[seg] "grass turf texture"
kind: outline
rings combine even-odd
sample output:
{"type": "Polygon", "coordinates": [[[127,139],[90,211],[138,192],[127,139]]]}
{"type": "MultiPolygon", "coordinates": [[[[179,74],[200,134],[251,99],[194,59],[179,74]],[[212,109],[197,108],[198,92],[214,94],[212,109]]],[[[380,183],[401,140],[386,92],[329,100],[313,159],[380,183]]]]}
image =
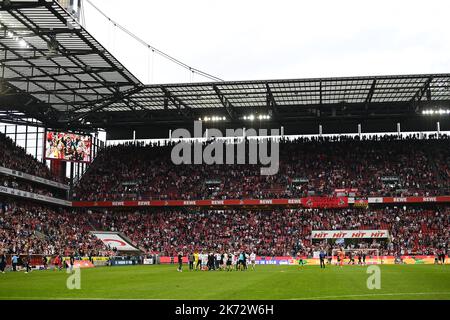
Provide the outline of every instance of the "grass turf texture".
{"type": "Polygon", "coordinates": [[[197,299],[201,300],[246,299],[445,299],[450,300],[450,265],[381,265],[381,290],[369,290],[366,285],[367,279],[371,275],[366,273],[368,267],[354,266],[345,266],[341,268],[329,265],[325,270],[315,266],[300,267],[296,266],[257,266],[256,271],[234,272],[190,272],[186,269],[181,273],[176,271],[176,265],[159,265],[155,266],[139,266],[107,267],[81,270],[81,290],[67,290],[66,281],[69,275],[64,271],[34,271],[28,274],[21,272],[0,274],[0,299],[197,299]]]}

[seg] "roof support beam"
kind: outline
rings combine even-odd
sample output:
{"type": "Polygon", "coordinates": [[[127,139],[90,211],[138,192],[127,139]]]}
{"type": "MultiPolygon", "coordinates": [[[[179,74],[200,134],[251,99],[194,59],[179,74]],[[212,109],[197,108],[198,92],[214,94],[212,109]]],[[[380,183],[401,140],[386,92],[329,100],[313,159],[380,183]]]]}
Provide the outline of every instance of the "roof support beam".
{"type": "Polygon", "coordinates": [[[123,101],[127,107],[131,110],[138,120],[139,118],[139,114],[138,114],[136,109],[135,108],[136,104],[131,101],[130,99],[124,99],[123,101]]]}
{"type": "Polygon", "coordinates": [[[323,103],[322,94],[323,93],[322,86],[322,81],[320,81],[319,86],[320,90],[319,88],[320,91],[319,96],[319,103],[321,107],[323,103]]]}
{"type": "MultiPolygon", "coordinates": [[[[106,86],[110,87],[119,86],[131,86],[133,85],[127,82],[107,82],[93,81],[73,80],[68,80],[66,81],[61,81],[62,84],[101,84],[106,87],[106,86]]],[[[37,82],[44,83],[53,83],[56,81],[54,80],[49,80],[41,79],[37,82]]],[[[28,82],[30,81],[24,78],[23,79],[13,80],[8,81],[10,82],[28,82]]],[[[79,88],[77,88],[68,88],[68,90],[75,90],[79,88]]]]}
{"type": "Polygon", "coordinates": [[[373,95],[375,91],[376,83],[376,79],[374,79],[372,83],[367,96],[365,102],[366,105],[371,102],[373,95]]]}
{"type": "Polygon", "coordinates": [[[52,4],[50,3],[49,3],[44,0],[38,0],[33,2],[27,1],[12,1],[9,3],[5,3],[3,0],[0,4],[0,8],[4,10],[10,10],[27,9],[31,8],[48,7],[52,4]]]}
{"type": "MultiPolygon", "coordinates": [[[[18,58],[6,59],[0,60],[0,63],[6,63],[13,62],[26,61],[43,59],[47,60],[53,58],[63,57],[74,56],[86,55],[97,54],[97,52],[89,50],[80,50],[78,51],[74,51],[73,53],[70,51],[63,53],[54,54],[46,55],[35,55],[27,57],[26,56],[22,56],[18,58]]],[[[10,51],[16,55],[16,51],[25,52],[29,51],[30,52],[34,52],[37,50],[33,49],[18,49],[20,48],[14,49],[9,48],[5,50],[10,51]]]]}
{"type": "Polygon", "coordinates": [[[34,121],[30,121],[25,118],[29,118],[25,116],[19,116],[13,115],[7,116],[9,115],[0,115],[0,122],[12,124],[25,125],[42,127],[43,125],[40,121],[38,122],[34,121]]]}
{"type": "Polygon", "coordinates": [[[161,87],[162,91],[164,92],[165,96],[178,110],[186,119],[191,119],[193,118],[193,114],[192,109],[181,100],[173,95],[167,88],[163,87],[161,87]]]}
{"type": "Polygon", "coordinates": [[[418,90],[411,100],[412,103],[419,102],[420,102],[425,94],[429,88],[433,79],[433,77],[429,77],[425,82],[423,86],[418,90]]]}
{"type": "Polygon", "coordinates": [[[151,110],[148,110],[146,109],[141,105],[135,101],[132,100],[132,97],[130,97],[124,100],[127,105],[133,112],[136,118],[136,121],[142,121],[144,117],[145,118],[147,119],[152,118],[152,114],[151,110]],[[143,112],[143,114],[138,113],[140,112],[143,112]],[[135,109],[138,108],[139,108],[139,110],[135,109]]]}
{"type": "Polygon", "coordinates": [[[232,104],[225,96],[220,90],[217,86],[218,85],[213,84],[213,88],[226,111],[232,120],[235,120],[236,118],[236,113],[233,105],[232,104]]]}
{"type": "MultiPolygon", "coordinates": [[[[29,67],[29,65],[23,64],[7,64],[6,67],[14,68],[18,68],[29,67]]],[[[63,68],[60,66],[55,64],[53,65],[40,65],[41,68],[49,69],[50,68],[58,69],[59,68],[63,68]]],[[[77,66],[64,66],[65,71],[66,70],[70,70],[74,69],[78,70],[83,69],[83,67],[77,66]]],[[[102,69],[109,69],[110,67],[97,67],[94,69],[98,72],[102,72],[102,69]]],[[[1,52],[1,48],[0,50],[1,52]]]]}
{"type": "Polygon", "coordinates": [[[277,118],[278,118],[279,112],[278,106],[276,101],[275,100],[273,93],[268,83],[266,83],[267,95],[266,93],[267,101],[267,105],[268,109],[272,111],[273,115],[277,118]]]}
{"type": "Polygon", "coordinates": [[[364,109],[366,114],[369,114],[369,104],[370,106],[375,90],[377,81],[375,78],[372,82],[372,83],[367,96],[364,103],[364,109]]]}
{"type": "MultiPolygon", "coordinates": [[[[53,89],[42,91],[33,91],[29,93],[35,95],[41,94],[39,95],[51,94],[72,95],[73,95],[73,91],[83,91],[78,93],[82,94],[84,96],[99,96],[98,92],[93,92],[94,89],[100,89],[105,87],[106,86],[101,86],[83,87],[81,86],[76,88],[70,89],[65,88],[57,89],[53,89]],[[91,90],[90,91],[92,92],[85,92],[87,91],[91,90]]],[[[23,95],[22,91],[17,93],[12,93],[8,95],[23,95]]],[[[116,86],[119,87],[121,86],[116,86]]],[[[110,88],[112,87],[107,87],[110,88]]]]}
{"type": "MultiPolygon", "coordinates": [[[[18,35],[22,38],[29,38],[47,36],[55,35],[60,34],[72,34],[78,31],[76,29],[62,28],[51,29],[45,28],[38,28],[36,29],[7,27],[5,31],[10,31],[16,33],[21,33],[18,35]],[[24,33],[26,32],[30,32],[31,29],[32,33],[24,33]]],[[[0,39],[5,39],[10,38],[7,36],[0,36],[0,39]]]]}
{"type": "MultiPolygon", "coordinates": [[[[6,78],[3,80],[10,81],[16,81],[24,79],[30,80],[31,79],[36,79],[48,77],[52,77],[67,76],[91,74],[96,72],[98,72],[94,69],[91,70],[87,70],[75,72],[69,72],[71,71],[64,72],[52,73],[35,75],[31,76],[19,77],[6,78]]],[[[116,71],[112,68],[107,68],[109,69],[104,69],[99,72],[111,72],[116,71]]]]}
{"type": "Polygon", "coordinates": [[[123,99],[127,98],[136,93],[142,90],[142,88],[141,87],[137,87],[126,92],[122,93],[117,92],[112,98],[92,108],[88,112],[76,114],[75,114],[66,122],[70,123],[81,120],[85,118],[91,114],[102,110],[103,109],[116,102],[123,101],[123,99]]]}

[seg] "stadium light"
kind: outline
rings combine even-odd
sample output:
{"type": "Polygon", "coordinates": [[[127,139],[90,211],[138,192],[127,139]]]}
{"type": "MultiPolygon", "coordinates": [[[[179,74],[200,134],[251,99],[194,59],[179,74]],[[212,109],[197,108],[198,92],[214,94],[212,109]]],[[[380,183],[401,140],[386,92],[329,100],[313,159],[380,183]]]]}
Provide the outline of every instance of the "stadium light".
{"type": "MultiPolygon", "coordinates": [[[[208,117],[210,116],[205,116],[203,119],[205,122],[210,121],[216,122],[217,121],[226,121],[227,119],[227,118],[223,116],[224,117],[220,116],[214,116],[208,117]]],[[[199,120],[200,121],[202,120],[200,117],[199,120]]]]}
{"type": "Polygon", "coordinates": [[[20,46],[23,47],[27,47],[28,46],[26,41],[24,39],[20,39],[19,42],[20,46]]]}
{"type": "Polygon", "coordinates": [[[446,115],[450,114],[450,109],[441,109],[435,110],[430,109],[426,110],[422,110],[422,115],[446,115]]]}
{"type": "Polygon", "coordinates": [[[252,121],[256,119],[263,120],[269,120],[271,118],[270,115],[267,115],[261,114],[257,116],[256,116],[252,114],[248,116],[243,116],[242,119],[244,120],[248,120],[252,121]]]}

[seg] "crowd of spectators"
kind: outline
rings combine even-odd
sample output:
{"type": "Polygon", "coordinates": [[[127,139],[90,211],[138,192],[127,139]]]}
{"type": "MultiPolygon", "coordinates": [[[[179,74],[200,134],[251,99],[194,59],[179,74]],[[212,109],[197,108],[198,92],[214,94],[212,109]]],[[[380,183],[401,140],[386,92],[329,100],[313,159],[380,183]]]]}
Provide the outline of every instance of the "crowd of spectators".
{"type": "Polygon", "coordinates": [[[29,202],[16,202],[4,199],[0,199],[0,251],[4,250],[8,253],[35,254],[57,255],[61,254],[66,255],[73,254],[81,256],[96,255],[106,255],[112,248],[106,248],[102,242],[88,232],[93,230],[90,221],[91,217],[87,214],[80,214],[59,208],[33,204],[29,202]]]}
{"type": "Polygon", "coordinates": [[[90,167],[74,191],[74,198],[88,201],[119,200],[178,199],[192,200],[199,199],[263,198],[280,198],[299,197],[311,195],[333,195],[336,189],[357,189],[357,195],[368,196],[432,196],[450,194],[450,137],[443,135],[431,135],[426,139],[421,139],[418,134],[406,137],[392,136],[354,137],[300,138],[293,141],[281,140],[279,147],[279,172],[274,175],[260,175],[260,165],[241,164],[227,165],[187,164],[175,165],[171,159],[172,144],[162,146],[154,144],[146,145],[138,143],[113,146],[102,151],[90,167]]]}
{"type": "MultiPolygon", "coordinates": [[[[420,208],[410,207],[406,208],[396,207],[387,207],[383,209],[372,209],[368,210],[364,209],[326,210],[320,210],[310,216],[309,226],[310,230],[388,230],[390,235],[389,239],[355,243],[351,241],[347,244],[347,248],[368,248],[379,249],[381,255],[393,255],[397,254],[406,255],[414,254],[425,255],[433,255],[437,249],[447,249],[450,236],[450,208],[446,206],[442,207],[428,208],[420,208]]],[[[310,254],[321,246],[320,241],[315,243],[309,239],[308,246],[304,246],[306,254],[310,254]]]]}
{"type": "Polygon", "coordinates": [[[310,256],[324,245],[323,241],[311,240],[311,230],[389,230],[390,239],[381,239],[370,241],[348,242],[347,246],[361,246],[378,249],[380,255],[423,255],[434,254],[436,250],[447,249],[450,235],[450,206],[436,206],[425,208],[407,207],[409,208],[389,207],[382,209],[349,208],[345,209],[308,209],[300,208],[292,209],[278,208],[262,210],[237,209],[231,210],[204,210],[190,208],[176,209],[148,209],[137,211],[71,211],[30,204],[8,203],[1,206],[0,221],[0,249],[6,249],[8,253],[16,252],[41,254],[112,255],[111,249],[90,234],[91,230],[114,231],[121,232],[131,240],[133,244],[147,254],[159,254],[165,256],[175,256],[180,251],[186,252],[201,251],[210,252],[234,250],[252,251],[261,256],[294,256],[299,255],[310,256]]]}
{"type": "MultiPolygon", "coordinates": [[[[178,252],[243,250],[265,256],[310,255],[324,244],[311,239],[311,230],[327,230],[388,229],[391,239],[347,244],[379,249],[380,255],[409,254],[434,254],[436,250],[448,249],[450,226],[450,206],[441,206],[332,209],[275,208],[268,210],[234,209],[214,210],[194,208],[147,209],[138,211],[122,210],[92,212],[80,209],[67,209],[0,197],[0,250],[8,253],[92,255],[111,255],[112,251],[89,232],[93,230],[118,231],[130,238],[133,244],[146,253],[173,256],[178,252]]],[[[280,140],[279,172],[271,176],[260,175],[260,165],[175,165],[171,160],[172,143],[166,146],[156,145],[126,144],[107,148],[102,151],[83,177],[74,192],[74,197],[83,200],[209,199],[252,198],[285,198],[312,195],[333,195],[337,189],[354,190],[355,195],[369,196],[450,195],[450,159],[449,136],[442,135],[420,140],[418,136],[400,137],[395,136],[312,138],[300,138],[293,141],[280,140]]],[[[48,168],[29,155],[5,136],[0,133],[0,165],[46,178],[52,177],[48,168]]],[[[48,195],[55,195],[50,191],[33,183],[0,174],[0,185],[26,191],[48,195]]]]}
{"type": "MultiPolygon", "coordinates": [[[[225,250],[236,250],[253,251],[262,256],[293,256],[299,254],[310,256],[323,245],[320,241],[311,240],[311,230],[389,230],[391,238],[370,242],[361,241],[361,244],[371,248],[379,249],[380,255],[407,254],[433,254],[436,249],[447,247],[450,235],[450,207],[439,207],[431,209],[405,209],[392,207],[390,208],[369,210],[352,208],[348,209],[285,209],[279,208],[268,211],[252,210],[196,210],[192,209],[120,213],[105,212],[100,215],[99,226],[109,231],[122,231],[140,247],[150,252],[156,252],[165,255],[175,255],[180,251],[192,252],[196,250],[216,251],[225,250]]],[[[348,243],[349,247],[356,243],[348,243]]]]}
{"type": "Polygon", "coordinates": [[[0,133],[0,166],[19,171],[44,178],[50,180],[54,180],[63,183],[67,182],[51,174],[50,170],[45,163],[39,161],[34,157],[27,153],[25,149],[15,144],[13,140],[2,133],[0,133]]]}

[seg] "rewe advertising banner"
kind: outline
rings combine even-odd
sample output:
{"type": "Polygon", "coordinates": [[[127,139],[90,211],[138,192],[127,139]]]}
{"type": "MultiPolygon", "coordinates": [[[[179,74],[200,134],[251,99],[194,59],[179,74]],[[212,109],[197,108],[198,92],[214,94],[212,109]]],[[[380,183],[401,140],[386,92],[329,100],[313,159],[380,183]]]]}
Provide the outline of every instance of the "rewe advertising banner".
{"type": "Polygon", "coordinates": [[[387,203],[394,204],[429,203],[441,203],[450,202],[450,196],[438,196],[434,197],[371,197],[364,199],[356,199],[352,197],[314,197],[283,199],[241,199],[211,200],[146,200],[100,201],[73,201],[71,206],[78,207],[171,207],[186,206],[209,207],[238,206],[292,206],[308,208],[347,208],[350,204],[357,205],[380,204],[387,203]]]}

